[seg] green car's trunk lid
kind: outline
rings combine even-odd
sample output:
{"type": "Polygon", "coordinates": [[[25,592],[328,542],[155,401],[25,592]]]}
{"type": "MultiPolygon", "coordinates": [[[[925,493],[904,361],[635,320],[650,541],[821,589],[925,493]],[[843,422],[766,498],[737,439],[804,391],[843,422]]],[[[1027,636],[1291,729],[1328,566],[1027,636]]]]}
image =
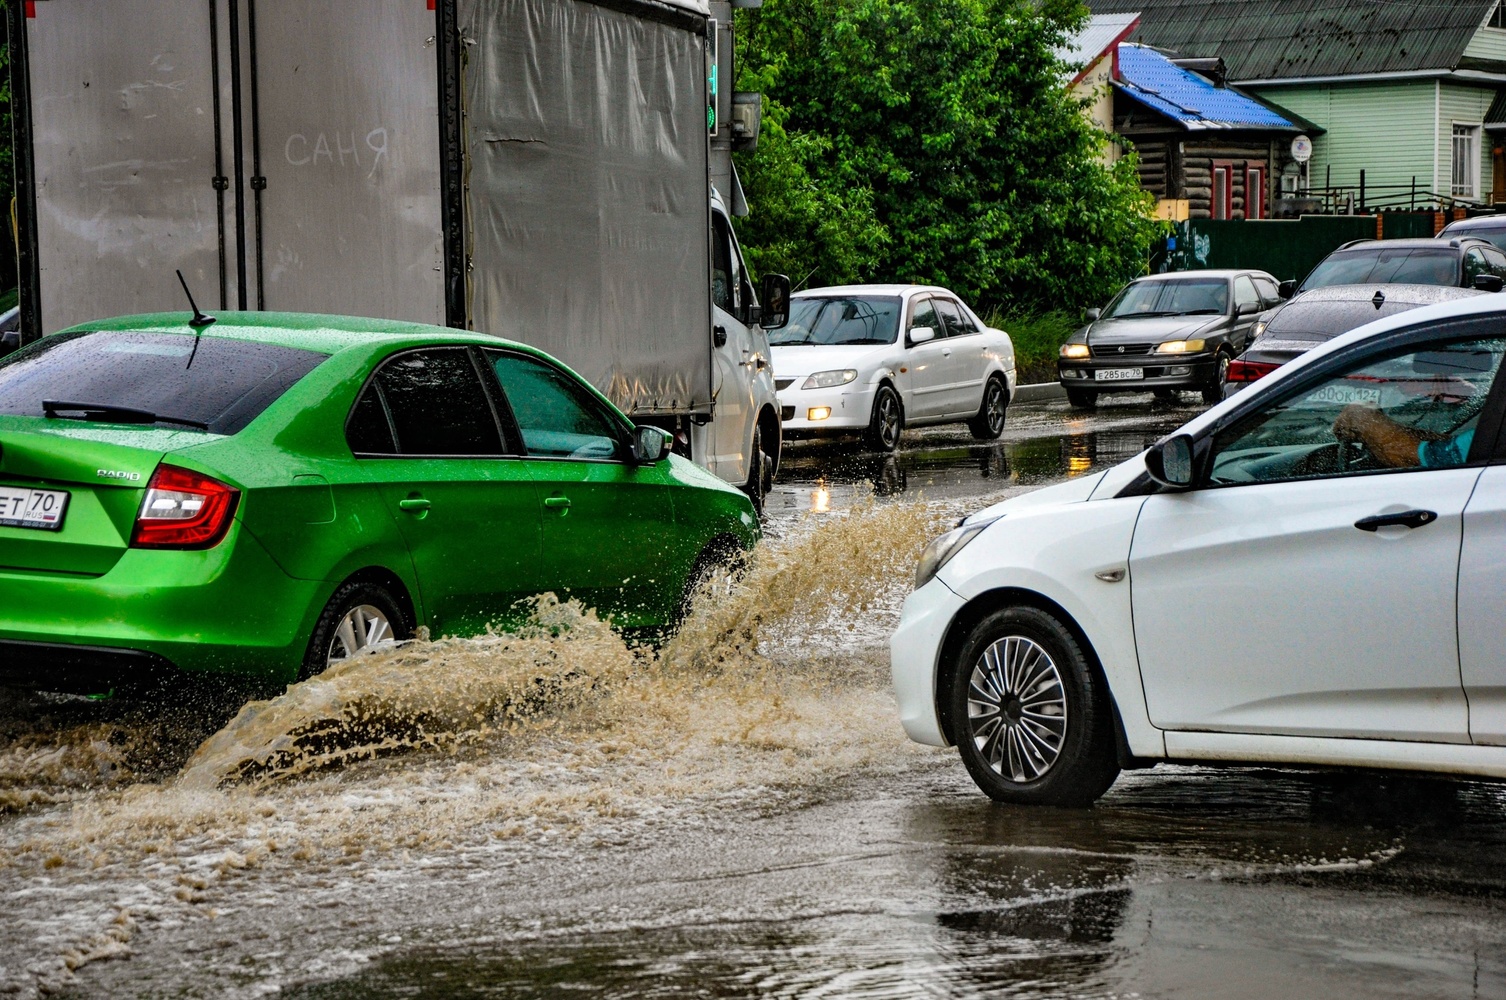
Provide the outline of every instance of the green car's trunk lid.
{"type": "MultiPolygon", "coordinates": [[[[0,525],[0,571],[7,569],[100,575],[114,566],[129,545],[132,529],[148,483],[162,456],[174,448],[205,441],[205,434],[148,427],[135,428],[42,418],[0,417],[0,490],[9,495],[19,490],[58,491],[67,495],[58,529],[0,525]]],[[[9,508],[0,517],[11,517],[9,508]]]]}

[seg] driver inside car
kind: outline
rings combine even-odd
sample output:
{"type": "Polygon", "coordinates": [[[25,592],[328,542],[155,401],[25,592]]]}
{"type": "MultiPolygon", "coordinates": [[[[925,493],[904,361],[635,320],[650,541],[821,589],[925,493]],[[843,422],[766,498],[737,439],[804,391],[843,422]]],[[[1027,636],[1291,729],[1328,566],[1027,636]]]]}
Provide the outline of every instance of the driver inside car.
{"type": "Polygon", "coordinates": [[[1390,468],[1449,468],[1463,465],[1469,453],[1478,416],[1468,421],[1452,435],[1444,436],[1420,431],[1394,420],[1373,405],[1354,403],[1345,407],[1334,422],[1333,433],[1340,441],[1361,442],[1377,460],[1390,468]]]}

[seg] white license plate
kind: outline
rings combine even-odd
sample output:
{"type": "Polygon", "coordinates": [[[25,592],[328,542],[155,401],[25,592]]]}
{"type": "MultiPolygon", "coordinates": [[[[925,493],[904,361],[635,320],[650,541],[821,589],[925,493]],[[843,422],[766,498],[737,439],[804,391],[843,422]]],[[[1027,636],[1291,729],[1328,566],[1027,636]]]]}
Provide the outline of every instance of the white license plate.
{"type": "Polygon", "coordinates": [[[1144,378],[1143,368],[1111,368],[1107,369],[1098,369],[1095,373],[1095,380],[1100,381],[1139,380],[1144,378]]]}
{"type": "Polygon", "coordinates": [[[0,486],[0,526],[55,530],[61,529],[69,497],[67,491],[39,490],[14,487],[0,486]]]}
{"type": "Polygon", "coordinates": [[[1331,384],[1320,388],[1307,397],[1307,402],[1345,405],[1357,403],[1366,404],[1378,404],[1381,398],[1381,389],[1364,385],[1360,387],[1331,384]]]}

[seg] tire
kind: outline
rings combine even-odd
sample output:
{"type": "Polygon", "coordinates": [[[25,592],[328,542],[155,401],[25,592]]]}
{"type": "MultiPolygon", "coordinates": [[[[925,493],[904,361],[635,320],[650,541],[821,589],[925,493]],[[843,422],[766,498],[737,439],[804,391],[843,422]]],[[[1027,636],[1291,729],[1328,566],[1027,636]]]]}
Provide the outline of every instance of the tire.
{"type": "Polygon", "coordinates": [[[955,741],[969,774],[984,793],[1000,803],[1086,807],[1111,787],[1119,772],[1109,697],[1075,638],[1055,617],[1035,607],[1017,606],[991,613],[973,628],[959,654],[947,694],[955,741]],[[995,696],[999,685],[1006,688],[1003,698],[995,696]]]}
{"type": "Polygon", "coordinates": [[[1075,409],[1094,409],[1097,404],[1098,394],[1096,390],[1086,390],[1071,388],[1066,388],[1067,399],[1071,407],[1075,409]]]}
{"type": "Polygon", "coordinates": [[[675,610],[668,632],[674,634],[694,610],[695,601],[707,583],[719,572],[724,571],[735,578],[742,564],[743,552],[736,543],[726,539],[709,543],[697,557],[685,581],[678,606],[675,610]]]}
{"type": "Polygon", "coordinates": [[[336,590],[316,623],[300,672],[300,680],[322,673],[329,665],[361,652],[375,643],[398,642],[411,637],[411,626],[388,589],[375,584],[357,581],[344,584],[336,590]],[[348,622],[356,627],[342,635],[341,624],[348,622]]]}
{"type": "Polygon", "coordinates": [[[1202,398],[1205,403],[1211,405],[1221,402],[1224,398],[1224,394],[1230,363],[1230,355],[1225,351],[1218,351],[1216,369],[1213,383],[1202,388],[1202,398]]]}
{"type": "Polygon", "coordinates": [[[762,448],[761,428],[755,427],[751,448],[749,474],[741,489],[750,497],[756,515],[762,516],[764,509],[765,499],[772,486],[772,462],[762,448]]]}
{"type": "Polygon", "coordinates": [[[995,440],[1002,434],[1006,421],[1008,401],[1007,387],[1003,380],[997,376],[993,376],[985,384],[983,395],[978,414],[968,421],[968,428],[973,437],[978,440],[995,440]]]}
{"type": "Polygon", "coordinates": [[[903,430],[904,419],[902,402],[894,387],[881,384],[875,396],[870,424],[865,434],[865,443],[871,450],[888,453],[896,452],[903,430]]]}

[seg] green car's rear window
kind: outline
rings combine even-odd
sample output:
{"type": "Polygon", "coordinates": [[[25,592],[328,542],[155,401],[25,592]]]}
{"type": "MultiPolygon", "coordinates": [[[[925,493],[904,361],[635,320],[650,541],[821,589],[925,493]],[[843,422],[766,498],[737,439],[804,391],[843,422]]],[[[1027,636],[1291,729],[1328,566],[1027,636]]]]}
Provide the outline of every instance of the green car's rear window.
{"type": "MultiPolygon", "coordinates": [[[[49,336],[0,360],[0,414],[44,416],[43,401],[127,408],[158,414],[165,426],[193,422],[221,434],[235,434],[328,356],[319,352],[239,340],[144,331],[83,331],[49,336]]],[[[92,419],[111,420],[103,410],[92,419]]]]}

